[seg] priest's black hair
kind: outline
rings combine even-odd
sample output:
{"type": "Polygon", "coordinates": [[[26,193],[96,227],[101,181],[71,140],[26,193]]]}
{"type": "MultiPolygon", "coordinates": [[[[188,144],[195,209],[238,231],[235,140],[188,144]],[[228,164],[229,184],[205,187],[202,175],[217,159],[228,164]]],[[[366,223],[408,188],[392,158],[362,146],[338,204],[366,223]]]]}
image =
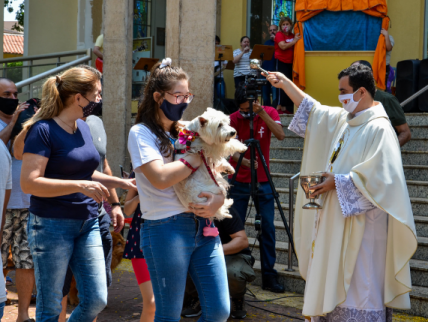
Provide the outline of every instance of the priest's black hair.
{"type": "Polygon", "coordinates": [[[339,80],[345,76],[349,76],[349,84],[353,89],[355,91],[362,87],[364,87],[370,94],[374,98],[376,90],[376,86],[372,71],[369,67],[364,65],[365,64],[361,64],[356,66],[351,66],[341,71],[338,76],[339,80]]]}
{"type": "Polygon", "coordinates": [[[364,65],[370,68],[373,73],[372,65],[370,64],[371,63],[365,60],[358,60],[351,64],[351,66],[355,64],[356,63],[364,65]]]}

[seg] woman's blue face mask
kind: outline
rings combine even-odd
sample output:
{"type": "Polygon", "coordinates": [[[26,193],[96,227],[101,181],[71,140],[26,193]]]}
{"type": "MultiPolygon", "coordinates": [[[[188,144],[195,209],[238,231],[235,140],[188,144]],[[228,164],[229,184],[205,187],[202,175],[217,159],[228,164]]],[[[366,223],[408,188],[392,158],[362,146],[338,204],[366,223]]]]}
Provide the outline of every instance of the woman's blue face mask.
{"type": "Polygon", "coordinates": [[[167,118],[171,121],[179,121],[182,117],[183,114],[185,110],[188,106],[188,103],[184,102],[179,104],[173,104],[168,101],[164,99],[160,107],[160,108],[164,113],[167,118]]]}

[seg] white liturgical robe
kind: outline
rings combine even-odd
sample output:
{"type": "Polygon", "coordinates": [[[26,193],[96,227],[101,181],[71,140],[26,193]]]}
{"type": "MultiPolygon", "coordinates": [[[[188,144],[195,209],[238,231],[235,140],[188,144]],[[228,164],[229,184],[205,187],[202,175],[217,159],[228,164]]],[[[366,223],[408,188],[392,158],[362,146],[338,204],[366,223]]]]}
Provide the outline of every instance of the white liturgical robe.
{"type": "Polygon", "coordinates": [[[288,128],[305,138],[301,175],[322,171],[335,173],[336,189],[321,196],[319,202],[323,208],[319,210],[303,210],[302,206],[308,202],[302,190],[298,190],[293,237],[299,262],[299,271],[306,282],[303,315],[310,317],[330,316],[336,321],[347,321],[354,313],[363,321],[385,321],[385,307],[404,309],[410,308],[410,297],[411,283],[409,262],[417,247],[415,225],[403,170],[398,140],[382,105],[378,102],[372,107],[353,117],[341,108],[323,106],[307,95],[288,128]],[[341,148],[334,163],[330,164],[332,153],[340,140],[341,148]]]}

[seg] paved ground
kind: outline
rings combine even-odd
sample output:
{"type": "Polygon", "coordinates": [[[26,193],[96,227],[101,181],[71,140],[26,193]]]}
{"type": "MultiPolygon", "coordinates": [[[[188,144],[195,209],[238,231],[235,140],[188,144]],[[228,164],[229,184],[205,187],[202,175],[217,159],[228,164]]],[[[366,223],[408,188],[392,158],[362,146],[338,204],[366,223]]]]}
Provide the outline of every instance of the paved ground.
{"type": "MultiPolygon", "coordinates": [[[[109,289],[108,306],[98,317],[98,322],[123,322],[121,321],[135,322],[139,321],[142,308],[142,299],[131,265],[129,261],[124,260],[120,266],[113,273],[113,284],[109,289]]],[[[266,322],[287,321],[291,321],[296,322],[304,319],[300,314],[303,302],[303,298],[297,294],[290,293],[282,294],[276,294],[264,291],[259,287],[250,285],[248,294],[252,293],[255,295],[247,295],[247,317],[244,321],[251,321],[255,322],[260,321],[266,322]]],[[[9,292],[7,298],[11,300],[11,304],[6,306],[4,316],[2,321],[16,321],[17,311],[17,298],[16,289],[13,285],[7,287],[9,292]]],[[[394,315],[394,321],[409,321],[428,322],[428,319],[410,316],[400,315],[394,315]]],[[[35,304],[31,304],[31,316],[35,317],[35,304]]],[[[196,318],[182,319],[183,322],[188,322],[197,321],[197,317],[196,318]]],[[[68,305],[68,315],[71,313],[74,307],[68,305]]],[[[9,276],[14,280],[14,272],[10,272],[9,276]]],[[[238,320],[230,319],[230,321],[240,321],[238,320]]]]}

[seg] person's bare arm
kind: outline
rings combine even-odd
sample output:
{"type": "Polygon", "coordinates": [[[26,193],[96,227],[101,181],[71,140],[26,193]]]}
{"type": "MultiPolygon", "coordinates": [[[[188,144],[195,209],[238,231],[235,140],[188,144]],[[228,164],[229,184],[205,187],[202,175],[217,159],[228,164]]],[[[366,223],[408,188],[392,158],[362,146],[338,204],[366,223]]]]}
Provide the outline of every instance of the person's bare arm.
{"type": "Polygon", "coordinates": [[[23,156],[24,145],[25,138],[28,132],[28,130],[22,130],[16,137],[14,141],[13,147],[13,151],[14,157],[18,160],[22,160],[23,156]]]}
{"type": "Polygon", "coordinates": [[[236,64],[240,61],[242,57],[245,53],[249,52],[250,48],[248,47],[246,47],[243,52],[242,50],[241,53],[236,56],[234,56],[233,63],[236,64]]]}
{"type": "Polygon", "coordinates": [[[385,37],[386,51],[390,52],[393,48],[392,44],[390,40],[389,33],[386,29],[382,29],[381,32],[384,36],[385,37]]]}
{"type": "Polygon", "coordinates": [[[23,157],[23,161],[21,169],[21,178],[20,182],[22,191],[27,194],[31,194],[40,197],[48,198],[72,194],[73,193],[82,193],[99,203],[106,199],[109,195],[107,188],[98,182],[82,180],[66,180],[45,178],[44,175],[48,159],[46,157],[30,153],[25,153],[23,157]]]}
{"type": "Polygon", "coordinates": [[[278,45],[281,48],[279,49],[285,50],[290,48],[294,46],[297,42],[297,41],[301,39],[300,35],[298,32],[292,42],[286,43],[288,42],[283,41],[279,42],[278,45]]]}
{"type": "MultiPolygon", "coordinates": [[[[107,199],[111,206],[111,218],[113,223],[114,231],[118,233],[121,231],[124,225],[124,217],[122,211],[121,206],[116,204],[120,203],[116,191],[116,189],[110,187],[109,191],[110,195],[107,199]],[[117,203],[115,204],[117,205],[113,205],[113,203],[117,203]]],[[[103,162],[103,172],[104,174],[112,177],[113,175],[107,159],[105,158],[103,162]]]]}
{"type": "Polygon", "coordinates": [[[103,60],[103,52],[102,54],[101,50],[99,46],[94,46],[93,52],[96,56],[102,60],[103,60]]]}
{"type": "MultiPolygon", "coordinates": [[[[110,195],[108,199],[107,200],[110,204],[119,202],[119,199],[117,195],[116,190],[115,188],[109,188],[110,195]]],[[[106,175],[113,177],[113,174],[110,167],[108,162],[106,158],[105,158],[103,162],[103,173],[106,175]]]]}
{"type": "Polygon", "coordinates": [[[116,177],[107,175],[103,173],[96,171],[95,170],[92,176],[92,180],[95,181],[99,182],[103,185],[108,189],[121,188],[125,190],[132,189],[136,189],[135,180],[136,179],[123,179],[116,177]]]}
{"type": "Polygon", "coordinates": [[[27,103],[21,103],[17,108],[13,115],[11,120],[7,126],[1,131],[0,132],[0,139],[7,145],[10,139],[12,132],[12,131],[21,112],[27,108],[28,108],[29,104],[27,103]]]}
{"type": "Polygon", "coordinates": [[[139,203],[139,196],[136,190],[129,190],[126,196],[124,207],[124,214],[128,217],[132,216],[136,209],[139,203]]]}
{"type": "Polygon", "coordinates": [[[270,130],[278,140],[282,140],[285,138],[285,134],[283,130],[282,124],[279,124],[274,121],[270,116],[262,107],[258,102],[254,102],[253,105],[253,110],[266,124],[270,130]]]}
{"type": "Polygon", "coordinates": [[[10,197],[11,193],[11,189],[9,189],[5,191],[4,205],[2,211],[2,218],[0,232],[0,240],[2,240],[2,237],[5,223],[6,215],[6,211],[7,207],[10,197]]]}
{"type": "Polygon", "coordinates": [[[278,72],[270,72],[269,75],[262,73],[267,79],[274,87],[282,89],[289,97],[293,102],[295,106],[300,106],[306,94],[300,89],[289,79],[283,74],[278,72]]]}
{"type": "MultiPolygon", "coordinates": [[[[248,159],[244,157],[242,161],[241,165],[246,167],[249,168],[251,167],[250,159],[248,159]]],[[[238,162],[241,154],[239,152],[235,152],[232,156],[232,159],[236,162],[238,162]]],[[[254,165],[255,169],[259,168],[258,167],[258,163],[256,159],[254,165]]]]}
{"type": "MultiPolygon", "coordinates": [[[[153,186],[158,189],[164,189],[168,188],[181,181],[188,177],[193,171],[183,163],[179,161],[177,161],[165,164],[162,160],[154,160],[135,169],[135,172],[142,172],[153,186]]],[[[193,168],[197,168],[201,165],[202,161],[199,155],[192,154],[184,157],[184,158],[193,168]]]]}
{"type": "Polygon", "coordinates": [[[230,255],[235,254],[239,252],[248,247],[249,244],[247,236],[245,232],[245,230],[243,230],[229,236],[233,239],[231,241],[226,244],[223,244],[223,249],[224,255],[230,255]]]}
{"type": "Polygon", "coordinates": [[[411,132],[409,127],[407,123],[397,126],[395,126],[396,131],[397,129],[398,136],[398,140],[400,144],[400,147],[404,146],[411,138],[411,132]]]}

